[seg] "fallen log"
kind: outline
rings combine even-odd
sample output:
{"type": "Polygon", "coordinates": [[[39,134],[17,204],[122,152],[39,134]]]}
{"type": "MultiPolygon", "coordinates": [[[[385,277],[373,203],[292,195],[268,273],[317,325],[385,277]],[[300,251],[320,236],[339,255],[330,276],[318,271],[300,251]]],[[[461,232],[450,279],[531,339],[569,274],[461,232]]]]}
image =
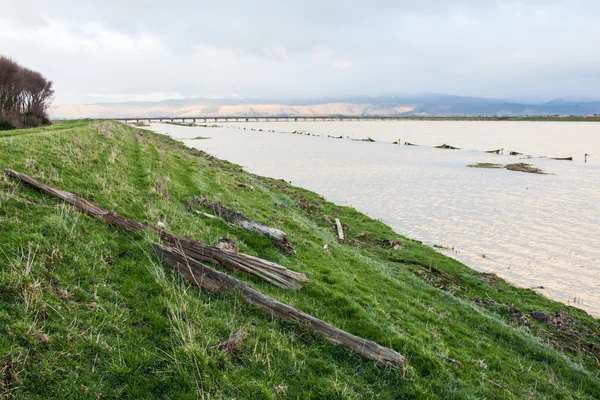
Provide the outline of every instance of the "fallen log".
{"type": "Polygon", "coordinates": [[[344,236],[343,227],[340,220],[337,218],[335,218],[335,221],[337,229],[338,235],[338,239],[343,241],[344,240],[344,236]]]}
{"type": "Polygon", "coordinates": [[[164,231],[160,231],[161,240],[173,247],[180,248],[189,257],[206,262],[223,265],[230,268],[241,270],[256,276],[269,283],[282,288],[299,290],[303,287],[295,281],[306,282],[307,279],[305,275],[288,269],[278,264],[242,253],[236,253],[224,250],[215,246],[211,246],[192,240],[170,234],[164,231]]]}
{"type": "Polygon", "coordinates": [[[30,176],[5,168],[5,173],[57,198],[67,202],[89,215],[103,218],[107,222],[112,225],[116,225],[133,232],[146,229],[159,233],[162,240],[172,246],[181,246],[186,253],[190,257],[217,264],[233,270],[241,270],[282,288],[299,290],[302,286],[294,281],[307,282],[306,276],[269,261],[241,253],[231,252],[196,241],[171,234],[155,226],[139,222],[129,218],[102,208],[72,193],[60,190],[38,181],[30,176]]]}
{"type": "Polygon", "coordinates": [[[395,351],[336,328],[323,321],[302,312],[278,301],[259,292],[246,283],[221,272],[215,270],[188,257],[178,249],[165,247],[155,243],[152,248],[161,257],[164,264],[178,272],[186,279],[197,286],[208,290],[214,293],[238,289],[242,292],[243,298],[248,304],[255,305],[261,308],[265,314],[282,319],[289,319],[308,324],[315,331],[321,334],[330,342],[335,345],[341,345],[369,359],[384,363],[401,364],[406,371],[407,361],[403,356],[395,351]]]}
{"type": "Polygon", "coordinates": [[[288,254],[295,254],[295,251],[289,241],[287,234],[280,230],[259,222],[252,220],[237,212],[229,209],[219,204],[202,197],[196,196],[194,201],[206,207],[214,214],[219,216],[227,221],[232,223],[246,230],[253,231],[270,238],[274,244],[288,254]]]}

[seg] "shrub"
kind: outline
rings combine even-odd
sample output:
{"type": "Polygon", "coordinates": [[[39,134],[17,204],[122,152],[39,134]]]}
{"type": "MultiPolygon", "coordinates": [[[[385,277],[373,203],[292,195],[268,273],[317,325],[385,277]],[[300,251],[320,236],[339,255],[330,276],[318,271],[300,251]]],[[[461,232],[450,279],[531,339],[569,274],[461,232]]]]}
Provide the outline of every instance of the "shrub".
{"type": "Polygon", "coordinates": [[[11,122],[7,121],[0,121],[0,131],[17,129],[16,128],[11,122]]]}

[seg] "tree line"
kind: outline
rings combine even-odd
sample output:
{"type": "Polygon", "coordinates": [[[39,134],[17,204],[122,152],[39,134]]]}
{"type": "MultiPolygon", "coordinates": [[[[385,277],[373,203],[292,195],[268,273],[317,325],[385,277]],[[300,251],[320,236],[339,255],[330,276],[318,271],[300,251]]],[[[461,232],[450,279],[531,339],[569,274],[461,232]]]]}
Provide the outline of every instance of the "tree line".
{"type": "Polygon", "coordinates": [[[44,125],[49,123],[47,112],[54,96],[53,82],[46,79],[41,73],[29,69],[4,56],[0,56],[0,130],[5,129],[23,128],[44,125]]]}

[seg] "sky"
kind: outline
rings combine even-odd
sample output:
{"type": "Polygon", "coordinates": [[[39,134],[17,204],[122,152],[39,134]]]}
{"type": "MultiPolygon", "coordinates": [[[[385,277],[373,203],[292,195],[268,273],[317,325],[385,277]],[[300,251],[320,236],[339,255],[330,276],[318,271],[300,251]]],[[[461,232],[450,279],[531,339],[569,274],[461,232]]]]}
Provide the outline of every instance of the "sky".
{"type": "Polygon", "coordinates": [[[26,1],[0,0],[0,53],[29,68],[40,71],[55,84],[56,95],[55,104],[161,100],[169,98],[202,97],[295,99],[358,95],[403,95],[429,92],[539,102],[559,97],[600,98],[600,1],[596,0],[419,0],[274,1],[124,0],[30,0],[26,1]]]}

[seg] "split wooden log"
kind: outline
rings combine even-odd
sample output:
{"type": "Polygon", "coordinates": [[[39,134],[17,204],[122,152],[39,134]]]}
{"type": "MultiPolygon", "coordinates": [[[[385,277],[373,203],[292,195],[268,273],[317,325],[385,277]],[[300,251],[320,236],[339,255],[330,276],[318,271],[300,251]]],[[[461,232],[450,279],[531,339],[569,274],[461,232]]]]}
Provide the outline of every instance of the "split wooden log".
{"type": "Polygon", "coordinates": [[[340,220],[337,218],[335,218],[335,221],[337,229],[338,235],[338,239],[343,241],[344,240],[344,236],[343,227],[340,220]]]}
{"type": "Polygon", "coordinates": [[[172,246],[181,247],[189,257],[197,258],[202,261],[218,264],[233,270],[240,270],[255,276],[281,288],[298,290],[303,287],[296,282],[307,282],[306,275],[288,269],[282,266],[260,258],[244,254],[227,251],[214,246],[210,246],[197,241],[177,236],[164,231],[152,225],[142,223],[100,207],[72,193],[60,190],[36,180],[30,176],[5,168],[5,173],[57,198],[67,202],[89,215],[100,217],[110,224],[119,226],[130,231],[136,231],[147,229],[159,233],[162,240],[172,246]]]}
{"type": "Polygon", "coordinates": [[[230,268],[241,270],[258,277],[278,287],[298,290],[303,287],[296,282],[306,282],[307,279],[305,275],[288,269],[278,264],[273,263],[266,260],[241,253],[236,253],[224,250],[217,247],[203,244],[199,242],[182,237],[177,236],[161,231],[160,236],[162,241],[167,243],[173,247],[181,248],[186,255],[195,259],[202,261],[223,265],[230,268]]]}
{"type": "Polygon", "coordinates": [[[287,234],[280,230],[259,222],[252,220],[237,212],[229,209],[219,204],[197,195],[194,200],[199,204],[204,206],[211,210],[211,212],[236,225],[246,230],[253,231],[270,238],[274,244],[288,254],[295,254],[295,251],[289,241],[287,234]]]}
{"type": "Polygon", "coordinates": [[[197,286],[213,292],[219,292],[239,289],[242,293],[245,302],[260,307],[265,314],[282,319],[289,319],[308,324],[315,331],[321,334],[331,343],[344,346],[366,358],[384,363],[401,364],[406,371],[407,363],[405,357],[393,350],[382,346],[372,341],[366,340],[336,328],[323,321],[302,312],[263,294],[252,288],[249,284],[215,270],[188,257],[180,249],[164,247],[158,244],[153,244],[154,251],[162,258],[164,264],[178,272],[186,279],[197,286]]]}

